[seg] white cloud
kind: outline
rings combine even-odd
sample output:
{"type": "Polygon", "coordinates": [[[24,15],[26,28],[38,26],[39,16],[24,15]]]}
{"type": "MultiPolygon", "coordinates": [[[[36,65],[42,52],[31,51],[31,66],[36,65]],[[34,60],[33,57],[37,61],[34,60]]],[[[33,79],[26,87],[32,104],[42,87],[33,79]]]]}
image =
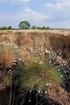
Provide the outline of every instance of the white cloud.
{"type": "Polygon", "coordinates": [[[33,22],[38,22],[43,21],[47,19],[47,16],[45,16],[37,12],[36,12],[29,8],[28,8],[24,10],[23,10],[21,14],[25,14],[23,15],[30,20],[35,21],[33,22]]]}
{"type": "Polygon", "coordinates": [[[59,9],[66,8],[64,7],[70,6],[70,0],[59,0],[59,1],[55,3],[48,2],[44,5],[47,7],[59,9]]]}
{"type": "Polygon", "coordinates": [[[60,9],[64,7],[63,6],[61,2],[60,4],[59,2],[55,4],[53,3],[46,3],[45,6],[47,7],[60,9]]]}
{"type": "Polygon", "coordinates": [[[31,1],[29,0],[0,0],[0,3],[8,2],[15,3],[25,3],[31,1]]]}
{"type": "Polygon", "coordinates": [[[11,3],[25,3],[31,1],[29,0],[11,0],[11,3]]]}

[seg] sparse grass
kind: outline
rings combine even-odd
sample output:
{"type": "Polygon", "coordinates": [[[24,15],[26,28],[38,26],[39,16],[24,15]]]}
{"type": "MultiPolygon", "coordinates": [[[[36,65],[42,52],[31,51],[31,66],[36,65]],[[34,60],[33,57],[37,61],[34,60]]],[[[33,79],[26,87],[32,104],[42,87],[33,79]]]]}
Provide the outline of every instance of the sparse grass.
{"type": "Polygon", "coordinates": [[[7,65],[12,63],[12,61],[13,63],[15,59],[16,61],[17,49],[14,45],[7,43],[0,43],[0,63],[3,64],[7,65]]]}
{"type": "Polygon", "coordinates": [[[12,75],[7,74],[3,76],[3,83],[2,84],[6,87],[10,86],[11,88],[12,82],[12,75]]]}
{"type": "Polygon", "coordinates": [[[1,76],[2,74],[2,84],[6,87],[7,86],[11,86],[12,83],[12,64],[15,60],[16,62],[17,52],[17,48],[15,48],[15,46],[11,44],[7,43],[0,43],[0,69],[2,72],[1,76]],[[11,71],[9,71],[10,69],[11,71]]]}

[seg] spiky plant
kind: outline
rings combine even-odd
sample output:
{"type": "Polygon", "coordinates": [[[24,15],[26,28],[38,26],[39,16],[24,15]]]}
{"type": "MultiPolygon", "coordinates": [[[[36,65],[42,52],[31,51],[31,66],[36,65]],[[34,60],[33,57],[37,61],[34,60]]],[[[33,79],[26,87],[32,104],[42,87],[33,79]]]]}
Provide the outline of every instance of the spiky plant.
{"type": "Polygon", "coordinates": [[[33,89],[34,88],[41,91],[42,90],[46,87],[46,85],[50,83],[51,84],[55,83],[55,84],[59,83],[58,84],[62,82],[62,80],[60,76],[62,74],[57,70],[56,66],[55,68],[52,64],[49,64],[48,60],[41,61],[41,60],[37,58],[38,59],[36,59],[32,62],[25,63],[27,62],[22,63],[18,63],[16,67],[16,72],[15,72],[17,79],[17,83],[21,85],[20,86],[22,89],[24,87],[28,89],[33,89]]]}

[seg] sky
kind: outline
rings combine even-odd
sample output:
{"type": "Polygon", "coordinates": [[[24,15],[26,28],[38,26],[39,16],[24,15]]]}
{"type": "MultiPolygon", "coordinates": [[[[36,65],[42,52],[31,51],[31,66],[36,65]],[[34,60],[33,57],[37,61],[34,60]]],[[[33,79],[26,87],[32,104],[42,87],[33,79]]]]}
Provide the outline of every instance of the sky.
{"type": "Polygon", "coordinates": [[[14,27],[18,27],[20,21],[27,20],[32,24],[30,25],[45,26],[53,27],[58,28],[70,28],[70,0],[0,0],[0,26],[12,25],[10,26],[14,27]]]}

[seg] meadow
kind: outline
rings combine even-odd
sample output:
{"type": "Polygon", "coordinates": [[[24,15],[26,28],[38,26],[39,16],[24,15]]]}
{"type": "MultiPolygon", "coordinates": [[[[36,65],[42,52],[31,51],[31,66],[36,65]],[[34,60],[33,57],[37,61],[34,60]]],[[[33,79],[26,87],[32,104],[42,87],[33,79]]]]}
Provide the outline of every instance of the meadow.
{"type": "Polygon", "coordinates": [[[69,105],[70,103],[70,59],[70,30],[56,30],[58,29],[52,30],[38,30],[34,29],[36,30],[0,30],[0,104],[3,105],[69,105]],[[3,101],[6,100],[5,102],[3,101]]]}

